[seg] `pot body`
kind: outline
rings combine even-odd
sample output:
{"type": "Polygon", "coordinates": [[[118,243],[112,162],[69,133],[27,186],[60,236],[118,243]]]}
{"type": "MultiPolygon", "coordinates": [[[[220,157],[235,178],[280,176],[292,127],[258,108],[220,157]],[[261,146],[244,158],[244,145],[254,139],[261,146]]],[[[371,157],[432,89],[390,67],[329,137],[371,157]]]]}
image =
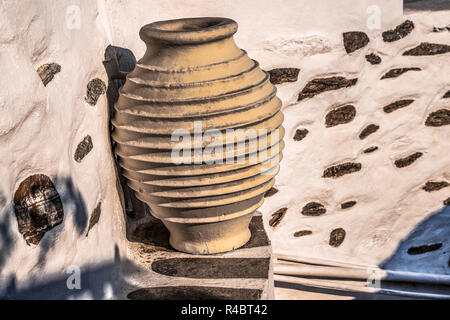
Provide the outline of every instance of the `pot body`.
{"type": "Polygon", "coordinates": [[[232,37],[238,28],[235,21],[224,18],[193,18],[157,22],[144,26],[139,33],[147,45],[147,51],[127,78],[115,107],[115,114],[112,122],[115,128],[112,136],[116,143],[115,152],[124,175],[138,198],[148,204],[154,216],[162,220],[170,232],[170,243],[175,249],[189,253],[209,254],[229,251],[243,246],[250,238],[249,223],[252,215],[263,202],[264,193],[272,187],[282,155],[284,130],[282,124],[281,102],[276,96],[276,88],[270,83],[268,74],[261,70],[257,62],[249,58],[245,52],[237,47],[232,37]]]}

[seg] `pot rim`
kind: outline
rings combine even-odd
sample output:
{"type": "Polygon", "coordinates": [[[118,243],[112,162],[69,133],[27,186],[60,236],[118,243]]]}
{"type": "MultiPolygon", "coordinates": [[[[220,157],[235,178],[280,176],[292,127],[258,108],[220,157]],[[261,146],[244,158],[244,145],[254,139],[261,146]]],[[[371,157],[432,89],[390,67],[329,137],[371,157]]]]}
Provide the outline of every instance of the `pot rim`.
{"type": "Polygon", "coordinates": [[[199,17],[197,18],[186,18],[153,22],[142,27],[139,33],[141,39],[145,42],[155,40],[176,44],[197,44],[215,41],[230,37],[236,33],[238,26],[237,22],[231,19],[222,17],[199,17]]]}

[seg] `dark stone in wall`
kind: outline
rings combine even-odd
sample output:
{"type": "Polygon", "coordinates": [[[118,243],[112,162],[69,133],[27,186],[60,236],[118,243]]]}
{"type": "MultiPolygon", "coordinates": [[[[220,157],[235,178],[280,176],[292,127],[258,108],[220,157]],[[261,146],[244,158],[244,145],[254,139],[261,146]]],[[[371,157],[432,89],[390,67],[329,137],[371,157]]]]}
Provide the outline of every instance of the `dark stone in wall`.
{"type": "Polygon", "coordinates": [[[156,287],[139,289],[128,294],[127,298],[131,300],[259,300],[262,294],[262,290],[255,289],[237,288],[210,287],[204,286],[170,286],[168,287],[156,287]]]}
{"type": "Polygon", "coordinates": [[[89,220],[88,231],[87,229],[86,237],[88,237],[89,231],[98,223],[101,213],[101,202],[99,202],[96,207],[93,211],[89,220]]]}
{"type": "Polygon", "coordinates": [[[298,102],[305,99],[314,97],[314,96],[324,92],[344,88],[350,87],[356,84],[358,79],[347,79],[344,77],[334,76],[334,77],[314,79],[307,83],[307,84],[298,97],[298,102]]]}
{"type": "Polygon", "coordinates": [[[358,203],[355,201],[347,201],[349,202],[345,202],[341,204],[341,209],[347,209],[352,207],[356,205],[358,203]]]}
{"type": "Polygon", "coordinates": [[[278,194],[278,189],[277,189],[274,187],[273,187],[267,191],[264,196],[266,198],[270,197],[276,194],[277,192],[278,194]]]}
{"type": "Polygon", "coordinates": [[[285,215],[287,211],[287,208],[285,207],[278,210],[273,214],[272,213],[272,218],[270,219],[269,224],[272,228],[274,228],[279,225],[279,224],[285,215]]]}
{"type": "Polygon", "coordinates": [[[350,122],[355,118],[356,114],[356,110],[354,106],[350,105],[346,105],[346,106],[339,107],[329,112],[328,113],[325,118],[325,123],[327,128],[330,127],[336,126],[341,124],[345,124],[350,122]]]}
{"type": "Polygon", "coordinates": [[[343,36],[344,46],[347,53],[351,53],[366,46],[369,42],[370,41],[366,33],[362,32],[347,32],[343,34],[343,36]]]}
{"type": "Polygon", "coordinates": [[[336,228],[338,229],[334,229],[330,234],[329,245],[333,247],[339,247],[343,242],[345,240],[346,234],[345,230],[342,228],[336,228]]]}
{"type": "Polygon", "coordinates": [[[303,215],[308,216],[318,216],[322,215],[326,213],[326,208],[320,203],[314,202],[310,202],[304,206],[301,212],[303,215]]]}
{"type": "Polygon", "coordinates": [[[442,247],[442,243],[435,243],[437,244],[419,246],[417,247],[412,247],[407,250],[408,254],[412,255],[416,255],[423,254],[429,252],[438,250],[442,247]]]}
{"type": "Polygon", "coordinates": [[[443,27],[438,27],[434,26],[433,28],[433,32],[434,32],[438,33],[436,32],[450,31],[450,24],[449,26],[443,27]]]}
{"type": "Polygon", "coordinates": [[[447,199],[443,201],[443,204],[446,206],[450,206],[450,197],[448,198],[447,199]]]}
{"type": "Polygon", "coordinates": [[[74,156],[74,160],[79,163],[80,163],[87,154],[93,149],[93,145],[91,137],[88,134],[78,145],[75,152],[74,156]]]}
{"type": "Polygon", "coordinates": [[[61,67],[59,64],[53,63],[48,63],[50,64],[45,64],[41,66],[37,69],[37,73],[38,73],[44,85],[45,86],[53,79],[55,75],[61,71],[61,67]]]}
{"type": "Polygon", "coordinates": [[[243,258],[174,258],[158,260],[152,263],[151,267],[154,272],[164,275],[174,277],[184,277],[198,279],[231,279],[235,278],[250,279],[267,279],[269,275],[269,270],[270,258],[250,258],[247,257],[243,258]]]}
{"type": "Polygon", "coordinates": [[[405,37],[409,34],[411,33],[414,28],[414,24],[411,20],[407,20],[393,30],[389,30],[382,33],[383,40],[386,42],[392,42],[397,41],[405,37]]]}
{"type": "Polygon", "coordinates": [[[427,192],[431,192],[440,190],[449,186],[450,184],[447,182],[446,181],[434,182],[428,181],[422,189],[426,191],[427,192]]]}
{"type": "Polygon", "coordinates": [[[362,167],[360,163],[354,163],[348,162],[341,164],[332,166],[328,168],[324,171],[323,176],[325,178],[337,178],[347,174],[349,174],[360,171],[362,167]]]}
{"type": "Polygon", "coordinates": [[[395,166],[399,168],[403,168],[408,166],[415,162],[418,159],[424,154],[420,152],[416,152],[404,158],[399,159],[394,162],[395,166]]]}
{"type": "Polygon", "coordinates": [[[381,63],[382,61],[381,57],[373,53],[370,54],[365,56],[366,60],[373,65],[376,65],[381,63]]]}
{"type": "Polygon", "coordinates": [[[302,231],[298,231],[294,233],[294,237],[301,237],[309,235],[311,235],[313,232],[309,230],[300,230],[302,231]]]}
{"type": "Polygon", "coordinates": [[[307,135],[310,132],[306,129],[297,129],[296,131],[293,139],[296,141],[300,141],[304,139],[307,135]]]}
{"type": "Polygon", "coordinates": [[[371,124],[369,125],[363,129],[359,136],[360,139],[364,139],[373,133],[375,133],[380,127],[380,126],[373,124],[371,124]]]}
{"type": "Polygon", "coordinates": [[[87,91],[85,99],[90,105],[95,106],[100,96],[106,93],[106,85],[101,79],[95,78],[88,83],[87,87],[87,91]]]}
{"type": "Polygon", "coordinates": [[[277,68],[269,71],[268,72],[270,76],[270,82],[273,84],[279,84],[287,82],[296,82],[298,79],[298,75],[300,71],[300,69],[296,68],[277,68]]]}
{"type": "Polygon", "coordinates": [[[450,98],[450,90],[448,91],[444,94],[443,99],[445,99],[450,98]]]}
{"type": "Polygon", "coordinates": [[[440,109],[440,110],[430,113],[425,122],[425,125],[428,126],[434,127],[438,127],[450,124],[450,109],[440,109]]]}
{"type": "Polygon", "coordinates": [[[391,113],[397,110],[408,106],[412,104],[415,100],[409,99],[405,99],[407,100],[400,100],[390,104],[384,107],[383,109],[385,113],[391,113]]]}
{"type": "Polygon", "coordinates": [[[399,77],[401,75],[409,71],[421,71],[421,69],[416,67],[411,67],[409,68],[396,68],[389,71],[385,74],[382,76],[381,80],[386,79],[399,77]]]}
{"type": "Polygon", "coordinates": [[[429,56],[433,55],[444,54],[450,52],[450,46],[441,44],[428,43],[424,42],[425,43],[422,43],[418,46],[403,53],[404,56],[429,56]]]}
{"type": "Polygon", "coordinates": [[[370,147],[364,150],[364,151],[362,152],[366,154],[371,153],[375,151],[379,149],[378,148],[377,146],[372,146],[374,147],[370,147]]]}
{"type": "Polygon", "coordinates": [[[23,181],[20,184],[14,195],[14,208],[19,230],[28,245],[32,244],[37,245],[46,233],[58,225],[62,223],[64,215],[63,206],[59,195],[52,181],[48,176],[41,174],[37,174],[28,177],[23,181]]]}

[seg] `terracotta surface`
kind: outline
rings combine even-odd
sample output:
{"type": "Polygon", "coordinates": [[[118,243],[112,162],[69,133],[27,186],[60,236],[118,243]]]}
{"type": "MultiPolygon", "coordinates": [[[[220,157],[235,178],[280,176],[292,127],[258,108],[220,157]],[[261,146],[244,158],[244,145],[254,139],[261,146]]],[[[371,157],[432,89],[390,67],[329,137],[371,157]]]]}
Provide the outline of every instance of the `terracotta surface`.
{"type": "Polygon", "coordinates": [[[138,198],[150,206],[152,214],[162,220],[171,233],[170,244],[178,250],[190,253],[207,254],[229,251],[243,246],[250,238],[249,223],[254,212],[263,202],[263,196],[274,184],[274,177],[279,170],[284,131],[282,124],[281,101],[275,96],[276,90],[269,80],[269,75],[261,70],[258,63],[247,56],[246,52],[237,47],[232,37],[237,30],[237,23],[231,19],[221,18],[194,18],[157,22],[144,26],[139,33],[147,46],[147,51],[134,70],[129,74],[115,106],[116,112],[112,122],[115,127],[113,138],[117,143],[115,151],[130,187],[135,190],[138,198]],[[181,164],[174,160],[172,151],[180,142],[179,138],[173,139],[171,134],[181,129],[188,133],[190,138],[187,149],[189,153],[181,164]],[[226,142],[226,129],[242,129],[244,134],[236,136],[234,152],[227,153],[226,142]],[[198,133],[204,134],[208,130],[215,130],[224,143],[206,138],[200,139],[198,133]],[[223,145],[222,150],[214,149],[214,163],[208,162],[209,157],[205,153],[205,146],[223,145]],[[254,129],[255,136],[245,134],[250,129],[254,129]],[[194,155],[200,151],[200,160],[194,155]],[[238,161],[237,156],[243,156],[242,161],[238,161]]]}

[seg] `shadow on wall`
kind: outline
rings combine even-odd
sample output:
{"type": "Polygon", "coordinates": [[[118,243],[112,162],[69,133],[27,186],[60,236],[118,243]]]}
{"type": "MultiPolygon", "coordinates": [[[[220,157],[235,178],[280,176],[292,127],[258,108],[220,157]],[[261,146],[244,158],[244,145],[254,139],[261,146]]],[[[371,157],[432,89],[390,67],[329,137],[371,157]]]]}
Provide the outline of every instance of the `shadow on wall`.
{"type": "Polygon", "coordinates": [[[450,207],[446,206],[431,215],[415,227],[415,228],[398,246],[394,253],[380,265],[381,268],[390,270],[423,273],[430,273],[450,275],[450,207]]]}
{"type": "Polygon", "coordinates": [[[450,2],[447,0],[404,0],[404,9],[406,10],[421,11],[431,11],[450,10],[450,2]]]}
{"type": "MultiPolygon", "coordinates": [[[[7,203],[7,198],[0,193],[0,272],[12,256],[21,246],[34,245],[38,259],[36,264],[33,268],[33,273],[38,274],[37,270],[44,270],[48,257],[48,253],[57,246],[59,237],[65,226],[67,219],[71,219],[75,231],[79,239],[86,236],[87,231],[94,226],[88,224],[88,212],[83,198],[79,190],[75,187],[71,178],[55,177],[51,179],[44,175],[39,174],[30,176],[21,182],[14,196],[14,203],[7,203]],[[18,233],[14,232],[14,228],[18,228],[18,233]]],[[[0,299],[65,299],[71,297],[82,297],[101,298],[105,295],[104,289],[107,285],[110,294],[114,294],[117,290],[117,286],[113,280],[115,269],[120,261],[118,249],[116,245],[115,261],[80,267],[82,286],[80,290],[69,290],[67,284],[67,280],[70,275],[62,271],[62,275],[47,275],[41,280],[27,279],[27,289],[18,289],[15,273],[0,275],[6,282],[2,282],[0,289],[0,299]]]]}
{"type": "Polygon", "coordinates": [[[137,266],[132,262],[128,260],[121,260],[117,244],[115,250],[114,260],[86,266],[72,266],[60,273],[47,276],[44,281],[40,281],[25,289],[18,289],[16,286],[16,280],[14,275],[9,277],[7,288],[3,289],[3,294],[0,299],[29,300],[54,300],[85,299],[108,299],[115,298],[125,282],[122,278],[123,275],[129,276],[139,271],[137,266]]]}
{"type": "Polygon", "coordinates": [[[39,250],[38,268],[45,267],[46,256],[55,245],[64,226],[64,222],[70,217],[66,214],[70,213],[76,233],[80,236],[87,230],[88,214],[85,203],[81,194],[74,185],[71,178],[62,178],[56,177],[52,180],[44,175],[32,175],[24,180],[15,195],[15,205],[6,203],[6,198],[0,194],[0,204],[3,209],[0,216],[0,271],[5,264],[15,245],[25,245],[30,244],[37,245],[36,250],[39,250]],[[20,239],[21,243],[15,243],[15,238],[12,232],[12,228],[17,228],[22,236],[20,239]],[[41,184],[42,176],[49,180],[51,184],[41,184]],[[32,179],[38,176],[38,180],[32,179]]]}
{"type": "MultiPolygon", "coordinates": [[[[119,90],[125,83],[127,74],[134,70],[136,63],[136,59],[134,53],[128,49],[109,45],[105,51],[103,63],[108,77],[107,97],[109,112],[108,112],[110,119],[113,118],[115,110],[114,105],[117,101],[119,97],[119,90]]],[[[137,220],[145,217],[149,211],[147,205],[136,198],[134,191],[128,186],[126,178],[120,173],[121,169],[117,164],[117,158],[116,161],[116,166],[124,198],[124,205],[127,218],[137,220]]],[[[114,128],[110,122],[110,134],[113,134],[114,128]]],[[[114,150],[115,144],[112,139],[110,139],[111,146],[114,150]]],[[[129,230],[127,229],[127,235],[129,230]]]]}
{"type": "MultiPolygon", "coordinates": [[[[356,299],[384,300],[389,299],[425,299],[429,298],[438,299],[449,298],[450,286],[450,206],[445,206],[432,214],[415,226],[414,230],[400,242],[390,257],[381,263],[378,270],[367,267],[367,269],[350,265],[338,267],[332,261],[320,263],[314,267],[329,269],[324,273],[319,271],[313,274],[304,274],[300,271],[294,275],[304,280],[313,280],[318,286],[307,284],[299,284],[292,282],[275,281],[275,287],[301,291],[306,299],[309,297],[339,299],[345,298],[356,299]]],[[[311,262],[300,262],[307,266],[311,268],[311,262]]]]}

